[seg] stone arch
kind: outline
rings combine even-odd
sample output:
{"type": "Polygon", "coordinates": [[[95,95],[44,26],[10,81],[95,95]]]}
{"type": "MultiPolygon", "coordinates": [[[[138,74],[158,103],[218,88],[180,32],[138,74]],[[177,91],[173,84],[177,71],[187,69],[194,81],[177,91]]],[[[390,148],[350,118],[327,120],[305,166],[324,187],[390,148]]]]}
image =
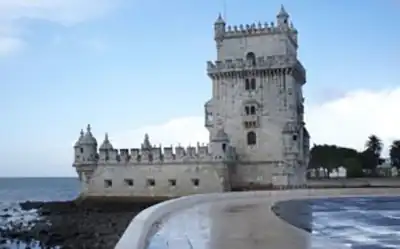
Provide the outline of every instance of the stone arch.
{"type": "Polygon", "coordinates": [[[248,52],[246,55],[246,60],[251,62],[252,66],[255,66],[256,64],[256,57],[254,53],[252,52],[248,52]]]}
{"type": "Polygon", "coordinates": [[[256,138],[256,133],[253,131],[249,131],[247,134],[247,144],[250,145],[254,145],[256,144],[257,136],[256,138]]]}

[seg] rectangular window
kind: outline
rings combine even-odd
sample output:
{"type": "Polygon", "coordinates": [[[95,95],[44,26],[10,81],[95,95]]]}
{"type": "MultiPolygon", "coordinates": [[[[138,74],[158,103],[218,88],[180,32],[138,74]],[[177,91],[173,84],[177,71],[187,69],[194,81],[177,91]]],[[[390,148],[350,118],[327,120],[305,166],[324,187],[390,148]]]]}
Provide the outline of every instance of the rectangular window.
{"type": "Polygon", "coordinates": [[[151,187],[155,186],[155,180],[151,178],[150,178],[148,179],[147,180],[147,186],[151,187]]]}
{"type": "Polygon", "coordinates": [[[112,186],[112,180],[108,179],[104,180],[104,187],[107,188],[111,188],[112,186]]]}
{"type": "Polygon", "coordinates": [[[176,179],[170,179],[168,180],[169,186],[173,187],[176,186],[176,179]]]}
{"type": "Polygon", "coordinates": [[[198,187],[199,185],[199,179],[197,178],[193,178],[195,179],[191,179],[192,183],[195,187],[198,187]]]}
{"type": "Polygon", "coordinates": [[[124,184],[127,186],[131,187],[135,184],[134,183],[133,179],[124,179],[124,184]]]}

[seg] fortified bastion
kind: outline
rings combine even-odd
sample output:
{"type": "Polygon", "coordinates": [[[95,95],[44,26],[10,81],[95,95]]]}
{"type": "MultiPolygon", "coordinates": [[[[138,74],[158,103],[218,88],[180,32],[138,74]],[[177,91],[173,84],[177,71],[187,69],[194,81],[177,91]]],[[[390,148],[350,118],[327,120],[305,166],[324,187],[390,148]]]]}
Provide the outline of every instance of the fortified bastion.
{"type": "Polygon", "coordinates": [[[309,137],[304,120],[304,100],[301,87],[306,83],[305,69],[297,58],[298,32],[289,21],[289,15],[282,6],[276,17],[276,23],[228,26],[220,15],[214,24],[214,38],[216,46],[217,60],[213,62],[207,62],[207,73],[212,82],[212,97],[204,104],[205,126],[210,133],[208,145],[165,147],[152,145],[146,133],[141,148],[125,149],[114,149],[106,133],[103,143],[98,149],[97,139],[92,135],[90,124],[81,134],[74,147],[74,165],[82,185],[82,196],[91,196],[174,197],[198,193],[221,192],[238,188],[255,186],[281,187],[285,186],[296,187],[304,185],[306,180],[306,170],[309,159],[309,137]]]}

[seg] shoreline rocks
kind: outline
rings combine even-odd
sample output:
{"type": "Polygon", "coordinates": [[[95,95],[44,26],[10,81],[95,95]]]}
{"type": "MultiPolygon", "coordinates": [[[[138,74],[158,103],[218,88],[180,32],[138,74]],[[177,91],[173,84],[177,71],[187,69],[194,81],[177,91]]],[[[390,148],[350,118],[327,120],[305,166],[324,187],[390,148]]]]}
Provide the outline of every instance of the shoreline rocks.
{"type": "MultiPolygon", "coordinates": [[[[36,210],[37,218],[30,220],[24,220],[23,218],[11,219],[4,226],[0,228],[0,247],[5,244],[10,242],[14,246],[22,243],[26,245],[25,248],[31,248],[38,244],[40,248],[81,249],[113,249],[115,245],[135,215],[144,209],[161,201],[152,199],[144,200],[119,200],[97,199],[89,199],[87,200],[65,201],[39,202],[33,201],[23,202],[19,204],[20,208],[25,212],[30,212],[36,210]]],[[[1,220],[3,216],[8,218],[12,216],[8,210],[3,210],[1,220]]]]}

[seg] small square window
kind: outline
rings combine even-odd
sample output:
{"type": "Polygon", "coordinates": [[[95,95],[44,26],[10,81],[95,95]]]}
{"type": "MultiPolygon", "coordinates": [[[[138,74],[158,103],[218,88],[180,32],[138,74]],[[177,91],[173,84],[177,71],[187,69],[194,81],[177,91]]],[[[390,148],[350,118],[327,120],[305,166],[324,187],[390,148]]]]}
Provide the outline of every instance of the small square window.
{"type": "Polygon", "coordinates": [[[195,178],[190,180],[192,181],[192,183],[195,187],[199,186],[199,179],[195,178]]]}
{"type": "Polygon", "coordinates": [[[153,179],[147,179],[147,186],[153,187],[154,185],[155,187],[155,180],[153,179]]]}
{"type": "Polygon", "coordinates": [[[175,187],[173,186],[176,186],[176,179],[170,179],[168,180],[169,186],[175,187]]]}
{"type": "Polygon", "coordinates": [[[104,184],[105,188],[111,188],[112,186],[112,181],[113,180],[108,179],[104,180],[104,184]]]}
{"type": "Polygon", "coordinates": [[[132,187],[134,184],[134,183],[133,179],[124,179],[124,182],[126,186],[132,187]]]}

